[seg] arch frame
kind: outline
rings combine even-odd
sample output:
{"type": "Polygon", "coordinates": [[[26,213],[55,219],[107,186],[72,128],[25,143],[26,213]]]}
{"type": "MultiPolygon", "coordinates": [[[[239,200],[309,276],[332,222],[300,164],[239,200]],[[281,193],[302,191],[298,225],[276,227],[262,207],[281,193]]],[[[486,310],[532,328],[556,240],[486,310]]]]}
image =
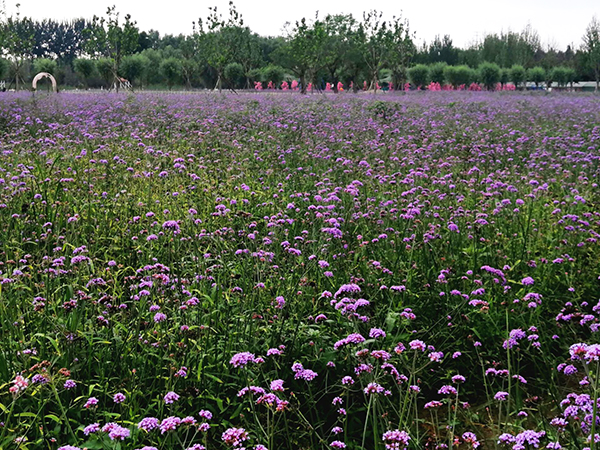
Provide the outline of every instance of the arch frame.
{"type": "Polygon", "coordinates": [[[49,78],[51,82],[53,91],[55,93],[57,93],[57,84],[56,80],[53,76],[53,75],[47,72],[41,72],[36,75],[32,81],[32,87],[33,91],[37,91],[37,82],[45,78],[49,78]]]}

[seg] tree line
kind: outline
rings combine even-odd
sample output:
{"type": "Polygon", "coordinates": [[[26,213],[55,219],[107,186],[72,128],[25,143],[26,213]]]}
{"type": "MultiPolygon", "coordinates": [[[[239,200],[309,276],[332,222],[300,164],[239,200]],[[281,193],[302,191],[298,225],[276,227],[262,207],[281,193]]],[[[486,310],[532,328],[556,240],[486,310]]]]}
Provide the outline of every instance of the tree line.
{"type": "Polygon", "coordinates": [[[284,36],[268,37],[258,35],[246,26],[234,4],[230,3],[225,16],[215,7],[209,8],[208,14],[194,22],[190,34],[161,35],[155,30],[141,31],[130,15],[121,16],[113,5],[103,16],[67,21],[44,20],[38,21],[16,14],[9,16],[0,10],[0,80],[6,78],[16,90],[40,71],[52,73],[61,85],[98,88],[119,87],[118,79],[127,79],[135,87],[184,86],[188,88],[243,89],[265,84],[276,88],[294,81],[303,93],[310,87],[337,89],[342,86],[353,89],[376,89],[384,85],[399,88],[410,82],[414,87],[425,87],[429,82],[457,87],[477,82],[489,88],[511,82],[517,87],[527,81],[539,84],[554,82],[564,85],[579,80],[600,80],[600,24],[594,17],[584,32],[581,45],[577,50],[570,46],[565,50],[542,46],[537,32],[528,26],[522,31],[486,35],[483,39],[464,48],[455,47],[450,36],[435,37],[432,42],[419,45],[407,19],[397,16],[387,19],[378,11],[365,12],[360,20],[348,14],[318,16],[286,24],[284,36]]]}

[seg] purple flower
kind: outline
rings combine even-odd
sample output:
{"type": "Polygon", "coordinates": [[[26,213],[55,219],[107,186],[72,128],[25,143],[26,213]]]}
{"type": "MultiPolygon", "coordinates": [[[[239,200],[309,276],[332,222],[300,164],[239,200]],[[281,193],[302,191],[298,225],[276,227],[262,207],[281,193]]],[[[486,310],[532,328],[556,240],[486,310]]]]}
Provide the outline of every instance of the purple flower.
{"type": "Polygon", "coordinates": [[[380,338],[380,337],[384,338],[386,337],[386,333],[382,330],[378,328],[372,328],[369,333],[369,337],[375,339],[380,338]]]}
{"type": "Polygon", "coordinates": [[[83,431],[86,436],[90,435],[89,434],[98,432],[100,430],[100,426],[99,423],[94,423],[85,427],[83,431]]]}
{"type": "Polygon", "coordinates": [[[141,429],[147,432],[151,431],[158,428],[159,426],[159,422],[157,418],[151,417],[146,417],[141,420],[138,424],[138,429],[141,429]]]}
{"type": "Polygon", "coordinates": [[[230,363],[232,365],[236,368],[247,366],[246,365],[251,362],[254,362],[255,358],[256,358],[255,355],[249,352],[242,352],[236,354],[231,358],[230,363]]]}
{"type": "Polygon", "coordinates": [[[382,439],[385,443],[386,449],[390,450],[394,449],[405,449],[408,445],[411,438],[406,431],[394,430],[384,432],[382,439]]]}
{"type": "Polygon", "coordinates": [[[446,386],[443,386],[439,389],[438,394],[451,395],[456,395],[457,393],[457,389],[452,386],[448,385],[444,385],[446,386]]]}
{"type": "Polygon", "coordinates": [[[90,397],[88,399],[84,405],[84,408],[89,408],[98,404],[98,399],[95,397],[90,397]]]}
{"type": "Polygon", "coordinates": [[[155,314],[154,319],[153,319],[155,323],[160,323],[166,320],[167,318],[166,314],[159,312],[155,314]]]}
{"type": "Polygon", "coordinates": [[[526,286],[529,286],[534,284],[534,279],[531,277],[526,277],[522,279],[522,284],[526,286]]]}
{"type": "Polygon", "coordinates": [[[424,342],[419,340],[414,340],[410,342],[409,343],[409,347],[414,350],[426,351],[426,347],[427,348],[424,342]]]}
{"type": "Polygon", "coordinates": [[[124,402],[126,398],[124,394],[119,392],[113,396],[113,401],[118,404],[124,402]]]}
{"type": "Polygon", "coordinates": [[[228,428],[222,435],[222,439],[225,443],[225,444],[230,446],[237,447],[241,446],[248,438],[248,434],[245,429],[241,428],[228,428]]]}
{"type": "Polygon", "coordinates": [[[181,419],[177,417],[173,416],[171,416],[162,420],[160,424],[160,428],[161,434],[164,434],[169,431],[175,430],[181,423],[181,419]]]}
{"type": "Polygon", "coordinates": [[[452,382],[456,384],[463,383],[466,381],[465,377],[461,375],[456,375],[452,377],[452,382]]]}
{"type": "Polygon", "coordinates": [[[213,417],[211,412],[206,410],[200,410],[198,414],[199,414],[199,416],[207,420],[211,420],[212,418],[213,417]]]}
{"type": "Polygon", "coordinates": [[[112,440],[124,440],[124,439],[129,437],[130,435],[130,430],[127,428],[122,427],[117,425],[117,426],[112,427],[109,432],[109,438],[112,440]]]}
{"type": "Polygon", "coordinates": [[[509,395],[509,393],[508,392],[500,391],[494,395],[494,399],[498,401],[504,401],[508,399],[509,395]]]}
{"type": "Polygon", "coordinates": [[[166,404],[171,404],[178,400],[179,400],[180,396],[176,393],[172,391],[170,391],[164,396],[164,400],[166,404]]]}

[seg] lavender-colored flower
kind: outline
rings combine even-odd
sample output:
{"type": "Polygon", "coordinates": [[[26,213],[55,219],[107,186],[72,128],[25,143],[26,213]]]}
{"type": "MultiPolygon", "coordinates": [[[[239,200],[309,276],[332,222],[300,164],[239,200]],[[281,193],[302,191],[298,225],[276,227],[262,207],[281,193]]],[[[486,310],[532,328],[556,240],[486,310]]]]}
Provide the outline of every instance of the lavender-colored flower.
{"type": "Polygon", "coordinates": [[[509,396],[509,392],[499,391],[494,395],[494,399],[498,401],[504,401],[508,399],[509,396]]]}
{"type": "Polygon", "coordinates": [[[393,450],[406,449],[408,446],[411,439],[406,431],[394,430],[384,432],[382,439],[384,442],[387,450],[393,450]]]}
{"type": "Polygon", "coordinates": [[[386,333],[381,329],[377,328],[372,328],[369,333],[369,337],[374,339],[381,338],[379,337],[384,338],[386,337],[386,333]]]}
{"type": "Polygon", "coordinates": [[[116,393],[113,397],[113,401],[118,404],[124,402],[126,398],[124,394],[119,392],[120,393],[116,393]]]}
{"type": "Polygon", "coordinates": [[[98,432],[100,430],[100,426],[99,423],[95,423],[88,425],[84,428],[83,433],[87,436],[90,434],[98,432]]]}
{"type": "Polygon", "coordinates": [[[84,408],[89,408],[98,404],[98,399],[95,397],[90,397],[86,402],[84,405],[84,408]]]}
{"type": "Polygon", "coordinates": [[[222,435],[222,441],[227,445],[234,447],[240,447],[248,438],[248,434],[245,429],[241,428],[228,428],[222,435]]]}
{"type": "Polygon", "coordinates": [[[250,363],[250,362],[254,362],[255,358],[256,358],[255,355],[249,352],[242,352],[236,354],[231,358],[230,363],[234,367],[236,368],[243,367],[250,363]]]}
{"type": "Polygon", "coordinates": [[[159,427],[160,427],[161,434],[164,434],[169,431],[175,430],[181,423],[181,419],[177,417],[173,416],[171,416],[162,420],[159,427]]]}
{"type": "Polygon", "coordinates": [[[144,417],[138,424],[138,429],[144,430],[144,431],[148,432],[153,430],[159,428],[159,421],[157,418],[151,417],[144,417]]]}
{"type": "Polygon", "coordinates": [[[211,412],[207,410],[200,410],[198,414],[201,417],[207,420],[211,420],[213,416],[211,412]]]}
{"type": "Polygon", "coordinates": [[[170,391],[164,396],[164,400],[166,404],[171,404],[178,400],[179,400],[180,396],[176,393],[172,391],[170,391]]]}
{"type": "Polygon", "coordinates": [[[418,350],[423,352],[426,351],[427,347],[423,341],[418,340],[414,340],[410,342],[409,343],[409,347],[413,350],[418,350]]]}

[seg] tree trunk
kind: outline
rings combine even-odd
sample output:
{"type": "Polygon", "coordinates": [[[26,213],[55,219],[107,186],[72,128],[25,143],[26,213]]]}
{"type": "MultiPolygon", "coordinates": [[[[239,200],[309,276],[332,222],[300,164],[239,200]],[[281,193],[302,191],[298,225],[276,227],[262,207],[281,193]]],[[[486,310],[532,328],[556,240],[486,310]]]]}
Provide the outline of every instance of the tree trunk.
{"type": "Polygon", "coordinates": [[[221,72],[219,70],[218,74],[217,83],[216,81],[215,89],[219,89],[218,90],[220,94],[222,89],[221,72]]]}
{"type": "Polygon", "coordinates": [[[305,75],[301,75],[300,77],[301,89],[301,94],[306,94],[307,92],[306,79],[305,75]]]}

